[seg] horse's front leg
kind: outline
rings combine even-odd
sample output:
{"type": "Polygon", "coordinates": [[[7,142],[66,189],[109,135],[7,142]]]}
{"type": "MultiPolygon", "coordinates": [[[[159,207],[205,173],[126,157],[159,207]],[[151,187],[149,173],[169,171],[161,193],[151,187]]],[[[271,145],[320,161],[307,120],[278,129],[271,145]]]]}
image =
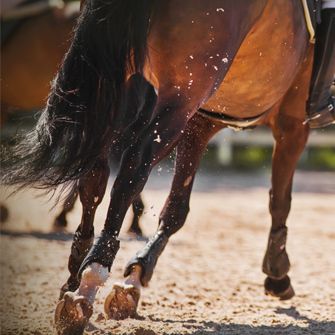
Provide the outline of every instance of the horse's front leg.
{"type": "Polygon", "coordinates": [[[286,249],[287,228],[286,221],[290,210],[293,175],[299,158],[304,148],[308,138],[309,129],[304,123],[305,111],[308,89],[308,82],[310,67],[310,63],[306,62],[292,87],[285,96],[281,104],[279,113],[273,119],[270,123],[275,140],[275,145],[273,153],[272,172],[272,187],[270,191],[270,201],[269,206],[272,219],[272,223],[266,253],[263,262],[263,272],[268,276],[265,281],[265,293],[278,297],[283,300],[293,297],[294,291],[291,285],[289,276],[287,274],[290,268],[290,264],[286,249]]]}
{"type": "Polygon", "coordinates": [[[272,218],[272,223],[266,253],[263,262],[263,272],[268,275],[265,281],[265,293],[278,297],[283,300],[293,297],[294,293],[293,289],[290,283],[290,279],[287,274],[290,268],[290,264],[286,249],[287,228],[286,221],[290,210],[293,175],[300,155],[304,148],[308,135],[308,131],[305,126],[294,118],[288,117],[281,121],[282,132],[279,133],[275,132],[275,136],[276,142],[273,155],[272,172],[272,187],[270,191],[270,200],[269,207],[272,218]]]}
{"type": "Polygon", "coordinates": [[[125,271],[126,278],[124,282],[115,284],[111,292],[106,299],[105,304],[105,313],[109,318],[116,319],[122,319],[136,315],[138,302],[140,297],[140,290],[142,286],[147,286],[151,278],[158,259],[165,247],[170,236],[175,233],[184,225],[189,209],[189,201],[196,171],[203,153],[207,146],[208,142],[213,135],[223,127],[218,124],[214,124],[210,121],[197,113],[188,123],[183,137],[178,144],[175,166],[175,174],[170,192],[160,216],[159,225],[157,232],[149,241],[143,249],[139,251],[133,259],[128,264],[125,271]]]}

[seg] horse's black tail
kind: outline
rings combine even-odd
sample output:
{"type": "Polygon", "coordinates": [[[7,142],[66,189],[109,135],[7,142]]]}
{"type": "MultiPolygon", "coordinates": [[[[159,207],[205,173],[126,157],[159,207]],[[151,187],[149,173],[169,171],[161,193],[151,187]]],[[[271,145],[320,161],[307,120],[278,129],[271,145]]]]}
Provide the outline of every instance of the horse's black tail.
{"type": "Polygon", "coordinates": [[[35,129],[16,145],[9,153],[2,155],[2,182],[7,185],[16,184],[23,186],[31,186],[47,189],[53,188],[61,184],[70,185],[90,170],[106,151],[113,135],[117,131],[116,120],[122,120],[119,107],[128,73],[142,73],[147,53],[147,39],[151,14],[156,0],[87,0],[75,29],[72,44],[53,83],[47,105],[41,116],[35,129]]]}

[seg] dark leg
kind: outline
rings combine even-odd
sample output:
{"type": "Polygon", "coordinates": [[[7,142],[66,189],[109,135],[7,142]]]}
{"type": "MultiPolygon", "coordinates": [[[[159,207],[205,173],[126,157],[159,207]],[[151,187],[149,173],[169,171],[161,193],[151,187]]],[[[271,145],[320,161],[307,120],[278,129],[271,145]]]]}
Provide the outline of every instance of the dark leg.
{"type": "Polygon", "coordinates": [[[140,219],[143,214],[144,208],[144,204],[141,195],[140,195],[133,201],[132,205],[133,213],[133,217],[131,225],[128,232],[133,233],[140,237],[143,236],[143,233],[141,228],[139,224],[140,219]]]}
{"type": "Polygon", "coordinates": [[[83,208],[81,222],[75,233],[68,264],[68,268],[71,275],[61,289],[60,298],[62,298],[65,292],[69,291],[73,292],[79,287],[78,270],[83,260],[92,246],[94,238],[94,230],[93,223],[96,210],[103,198],[107,185],[109,174],[109,168],[106,160],[102,160],[97,163],[94,169],[79,181],[78,191],[83,208]]]}
{"type": "Polygon", "coordinates": [[[76,187],[67,198],[64,202],[62,211],[61,212],[55,219],[54,224],[54,228],[57,230],[66,228],[68,223],[66,218],[67,214],[73,210],[76,201],[78,197],[78,191],[76,187]]]}
{"type": "Polygon", "coordinates": [[[265,284],[266,293],[273,295],[282,299],[289,299],[295,294],[290,283],[290,279],[287,275],[290,267],[290,263],[286,250],[286,244],[287,230],[286,221],[290,210],[293,175],[299,158],[305,146],[308,136],[308,126],[303,124],[305,109],[305,105],[308,89],[308,78],[310,71],[311,62],[305,62],[303,67],[295,82],[290,90],[286,95],[281,105],[279,112],[270,123],[275,140],[275,145],[273,154],[272,173],[272,188],[270,191],[270,211],[272,218],[272,223],[266,253],[263,262],[263,272],[268,275],[265,284]]]}
{"type": "Polygon", "coordinates": [[[123,284],[115,284],[105,303],[105,312],[110,318],[117,319],[122,319],[136,314],[137,305],[140,295],[140,286],[147,286],[151,278],[156,264],[159,257],[167,243],[170,236],[175,233],[184,225],[189,209],[189,201],[196,171],[204,151],[210,138],[223,127],[214,124],[197,113],[188,123],[184,136],[178,145],[175,167],[175,175],[169,196],[161,213],[157,232],[150,240],[147,244],[129,263],[125,271],[125,276],[128,277],[123,284]],[[133,297],[133,304],[129,304],[129,297],[133,297]]]}

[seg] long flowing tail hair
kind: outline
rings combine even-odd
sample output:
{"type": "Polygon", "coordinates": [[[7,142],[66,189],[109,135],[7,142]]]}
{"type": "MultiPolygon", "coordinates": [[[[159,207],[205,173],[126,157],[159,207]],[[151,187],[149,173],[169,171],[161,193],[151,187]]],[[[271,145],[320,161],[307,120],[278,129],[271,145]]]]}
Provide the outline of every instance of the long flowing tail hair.
{"type": "Polygon", "coordinates": [[[83,175],[92,169],[95,164],[107,150],[113,136],[117,131],[114,120],[122,118],[119,107],[128,73],[142,73],[147,53],[147,39],[150,23],[150,19],[154,6],[155,0],[86,0],[73,35],[72,43],[53,83],[46,107],[42,113],[35,129],[10,150],[2,153],[2,183],[10,185],[32,186],[45,189],[52,189],[61,184],[71,186],[83,175]]]}

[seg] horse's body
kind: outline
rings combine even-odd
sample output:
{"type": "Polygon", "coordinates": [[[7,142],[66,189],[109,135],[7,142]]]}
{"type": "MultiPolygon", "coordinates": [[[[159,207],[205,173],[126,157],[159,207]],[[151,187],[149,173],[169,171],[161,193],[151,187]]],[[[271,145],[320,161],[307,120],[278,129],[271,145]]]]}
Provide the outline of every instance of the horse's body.
{"type": "Polygon", "coordinates": [[[105,311],[112,318],[124,318],[136,312],[140,286],[148,284],[159,256],[172,234],[183,226],[188,212],[189,199],[197,166],[209,140],[216,132],[228,125],[243,127],[266,125],[271,127],[275,140],[270,208],[272,223],[267,251],[263,263],[263,271],[268,275],[265,286],[267,292],[282,299],[289,299],[294,293],[288,276],[289,262],[285,247],[287,230],[286,221],[290,208],[292,182],[295,166],[308,138],[308,126],[303,124],[313,56],[304,22],[303,9],[300,0],[267,0],[238,1],[213,0],[209,3],[201,0],[144,1],[140,4],[129,1],[111,0],[107,2],[87,2],[72,45],[51,93],[48,106],[36,131],[44,141],[32,141],[33,148],[25,152],[20,146],[18,157],[25,157],[26,175],[22,176],[22,166],[15,161],[7,182],[39,185],[49,187],[79,179],[81,200],[83,204],[83,218],[73,247],[83,253],[78,259],[71,253],[69,267],[72,279],[79,275],[82,280],[73,282],[73,293],[68,292],[57,306],[55,319],[59,334],[81,334],[91,314],[97,287],[103,284],[119,247],[118,235],[127,209],[144,186],[152,167],[170,152],[177,144],[176,171],[171,191],[160,217],[158,232],[128,265],[126,271],[126,286],[115,286],[106,300],[105,311]],[[124,153],[118,176],[114,184],[104,230],[92,248],[92,232],[94,213],[105,191],[108,172],[106,158],[109,146],[116,143],[122,132],[131,137],[128,148],[124,153]],[[137,92],[138,102],[124,107],[123,92],[137,92]],[[133,81],[133,73],[142,74],[150,84],[133,81]],[[133,115],[133,122],[129,122],[129,115],[133,115]]]}

